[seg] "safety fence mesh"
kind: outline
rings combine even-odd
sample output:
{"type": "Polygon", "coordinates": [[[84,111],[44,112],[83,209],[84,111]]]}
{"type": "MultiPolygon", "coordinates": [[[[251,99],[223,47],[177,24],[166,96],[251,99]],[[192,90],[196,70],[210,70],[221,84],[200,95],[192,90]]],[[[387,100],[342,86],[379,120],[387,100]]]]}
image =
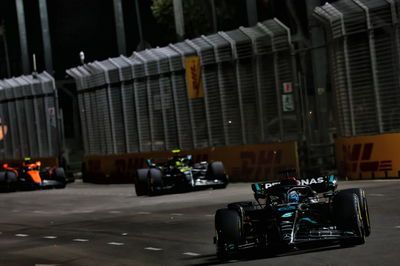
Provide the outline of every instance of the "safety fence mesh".
{"type": "Polygon", "coordinates": [[[346,1],[342,0],[316,8],[313,13],[325,26],[328,36],[332,79],[336,100],[336,111],[338,132],[341,137],[377,134],[400,131],[400,101],[399,64],[400,60],[399,47],[400,38],[399,34],[400,0],[358,0],[346,1]]]}
{"type": "Polygon", "coordinates": [[[21,159],[27,157],[56,157],[60,154],[61,140],[60,128],[58,112],[57,95],[54,80],[48,73],[44,72],[39,74],[8,79],[0,80],[0,159],[21,159]]]}
{"type": "Polygon", "coordinates": [[[289,29],[276,19],[259,23],[255,26],[196,38],[158,48],[133,53],[130,57],[122,56],[102,61],[96,61],[67,70],[68,74],[74,78],[77,84],[84,145],[87,154],[119,154],[150,151],[160,151],[178,148],[184,149],[262,143],[297,140],[300,124],[297,113],[295,101],[298,97],[295,79],[294,60],[289,29]],[[197,71],[201,72],[200,81],[205,95],[191,97],[189,84],[193,69],[187,65],[187,58],[197,58],[200,63],[197,71]]]}

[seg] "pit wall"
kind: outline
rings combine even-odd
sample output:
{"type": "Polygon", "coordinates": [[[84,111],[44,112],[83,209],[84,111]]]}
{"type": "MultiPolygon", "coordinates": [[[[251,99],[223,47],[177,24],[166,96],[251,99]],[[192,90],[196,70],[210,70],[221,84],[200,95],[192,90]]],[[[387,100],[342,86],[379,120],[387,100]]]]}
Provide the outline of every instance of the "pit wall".
{"type": "Polygon", "coordinates": [[[368,136],[345,138],[340,138],[336,140],[336,155],[337,165],[340,176],[350,179],[367,179],[396,178],[400,177],[400,133],[394,133],[392,134],[385,134],[368,136]]]}
{"type": "MultiPolygon", "coordinates": [[[[284,143],[222,147],[216,147],[193,150],[183,150],[180,154],[192,154],[194,162],[207,161],[222,161],[231,181],[260,181],[273,179],[280,170],[290,168],[295,168],[299,171],[299,162],[296,142],[288,142],[284,143]]],[[[168,158],[172,156],[172,153],[168,151],[162,152],[152,152],[117,155],[89,155],[85,156],[85,169],[83,173],[84,181],[100,183],[133,183],[137,169],[146,168],[146,159],[153,158],[168,158]]]]}

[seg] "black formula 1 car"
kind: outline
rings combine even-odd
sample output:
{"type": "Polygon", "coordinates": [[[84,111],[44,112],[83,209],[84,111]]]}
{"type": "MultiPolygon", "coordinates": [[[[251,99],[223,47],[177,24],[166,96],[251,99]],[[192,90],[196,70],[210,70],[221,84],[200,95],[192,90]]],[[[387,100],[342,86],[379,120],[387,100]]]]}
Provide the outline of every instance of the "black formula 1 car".
{"type": "Polygon", "coordinates": [[[371,231],[366,195],[363,189],[355,188],[336,191],[336,178],[332,175],[322,177],[296,180],[295,178],[287,178],[277,182],[271,182],[252,185],[256,201],[231,203],[225,208],[217,210],[215,217],[215,223],[216,235],[214,239],[217,251],[217,256],[221,259],[228,259],[243,249],[257,247],[267,254],[272,254],[287,251],[291,249],[309,247],[315,244],[319,245],[323,243],[327,245],[339,244],[343,246],[349,246],[363,244],[366,237],[370,235],[371,231]]]}
{"type": "Polygon", "coordinates": [[[26,159],[21,166],[15,167],[11,167],[7,164],[3,164],[3,171],[0,172],[0,190],[5,191],[28,190],[40,189],[55,188],[65,188],[67,182],[65,173],[63,168],[52,167],[46,167],[40,170],[41,162],[33,162],[27,159],[26,159]]]}
{"type": "Polygon", "coordinates": [[[167,191],[179,192],[180,191],[188,191],[197,189],[210,187],[215,188],[225,188],[228,183],[228,177],[224,169],[223,163],[219,161],[209,163],[207,162],[193,163],[190,155],[183,156],[175,155],[174,157],[166,161],[157,162],[154,160],[147,160],[149,168],[137,170],[137,175],[135,181],[135,188],[137,196],[148,195],[152,195],[167,191]]]}

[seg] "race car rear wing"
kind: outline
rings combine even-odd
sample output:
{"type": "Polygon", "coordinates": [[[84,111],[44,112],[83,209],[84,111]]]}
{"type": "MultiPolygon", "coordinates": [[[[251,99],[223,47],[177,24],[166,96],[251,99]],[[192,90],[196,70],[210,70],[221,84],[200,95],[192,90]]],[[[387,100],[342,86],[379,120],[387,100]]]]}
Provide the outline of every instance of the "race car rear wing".
{"type": "MultiPolygon", "coordinates": [[[[299,185],[304,186],[310,186],[314,191],[318,193],[322,193],[335,190],[337,186],[337,180],[336,176],[332,175],[326,175],[328,176],[323,176],[315,178],[312,178],[298,179],[299,183],[299,185]]],[[[255,193],[259,194],[263,194],[264,191],[272,186],[280,184],[280,181],[269,181],[271,182],[266,182],[262,183],[252,184],[252,189],[255,193]]]]}

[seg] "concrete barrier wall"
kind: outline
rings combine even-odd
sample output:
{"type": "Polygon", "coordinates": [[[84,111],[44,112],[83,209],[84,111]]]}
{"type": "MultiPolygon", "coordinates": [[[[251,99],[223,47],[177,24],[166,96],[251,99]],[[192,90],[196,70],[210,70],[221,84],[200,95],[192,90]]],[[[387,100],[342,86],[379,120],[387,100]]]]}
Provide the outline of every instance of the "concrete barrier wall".
{"type": "Polygon", "coordinates": [[[336,156],[339,173],[342,177],[346,177],[350,179],[393,178],[400,176],[400,133],[395,133],[391,134],[385,134],[368,136],[345,138],[340,138],[336,140],[336,156]]]}
{"type": "MultiPolygon", "coordinates": [[[[194,162],[203,161],[222,161],[229,176],[232,181],[258,181],[270,179],[274,179],[278,171],[288,168],[294,168],[299,169],[299,162],[296,142],[285,142],[287,143],[251,145],[224,147],[217,147],[182,151],[182,154],[192,154],[194,162]]],[[[172,156],[172,153],[168,151],[162,152],[155,152],[100,156],[98,155],[86,155],[85,160],[84,181],[103,183],[117,183],[122,182],[133,183],[137,168],[138,169],[146,167],[146,159],[151,158],[167,158],[172,156]]]]}
{"type": "MultiPolygon", "coordinates": [[[[31,160],[36,162],[39,161],[41,162],[41,168],[46,167],[58,167],[59,165],[59,159],[56,157],[45,157],[41,158],[31,158],[31,160]]],[[[3,167],[3,164],[7,163],[10,166],[18,166],[22,165],[23,160],[16,159],[14,160],[0,160],[0,169],[4,168],[3,167]]]]}

